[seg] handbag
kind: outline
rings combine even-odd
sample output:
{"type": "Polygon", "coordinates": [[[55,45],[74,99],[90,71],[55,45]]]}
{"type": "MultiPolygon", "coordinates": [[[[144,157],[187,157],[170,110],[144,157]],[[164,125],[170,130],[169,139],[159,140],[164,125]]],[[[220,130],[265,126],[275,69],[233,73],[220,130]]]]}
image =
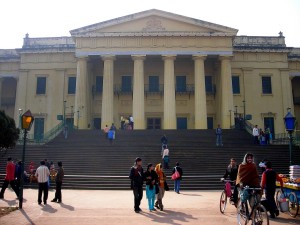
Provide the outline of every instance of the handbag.
{"type": "Polygon", "coordinates": [[[174,175],[173,173],[171,177],[172,180],[176,180],[176,179],[180,178],[180,175],[176,168],[175,169],[174,175]]]}
{"type": "Polygon", "coordinates": [[[169,191],[169,187],[165,179],[164,183],[164,187],[165,191],[169,191]]]}
{"type": "Polygon", "coordinates": [[[159,188],[158,184],[155,184],[155,193],[158,194],[159,192],[159,188]]]}

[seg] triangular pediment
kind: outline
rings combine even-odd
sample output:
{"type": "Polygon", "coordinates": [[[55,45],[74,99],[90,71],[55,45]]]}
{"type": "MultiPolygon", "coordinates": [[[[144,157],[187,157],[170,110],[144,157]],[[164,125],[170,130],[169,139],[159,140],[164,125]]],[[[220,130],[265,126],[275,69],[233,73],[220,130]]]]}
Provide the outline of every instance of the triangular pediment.
{"type": "Polygon", "coordinates": [[[108,36],[112,35],[125,36],[131,35],[135,36],[140,35],[154,35],[152,34],[161,35],[182,35],[221,36],[235,36],[238,30],[220,25],[196,19],[175,14],[159,10],[153,9],[138,13],[102,22],[70,31],[71,35],[76,37],[95,36],[108,36]]]}

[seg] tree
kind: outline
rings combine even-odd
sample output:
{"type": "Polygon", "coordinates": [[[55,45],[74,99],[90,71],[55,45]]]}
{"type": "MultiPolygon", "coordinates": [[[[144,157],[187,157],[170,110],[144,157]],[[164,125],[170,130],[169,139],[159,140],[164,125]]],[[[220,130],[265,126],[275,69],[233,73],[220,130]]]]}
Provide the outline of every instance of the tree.
{"type": "Polygon", "coordinates": [[[0,111],[0,151],[15,147],[16,144],[19,138],[19,135],[20,131],[16,126],[14,119],[6,115],[5,111],[0,111]]]}

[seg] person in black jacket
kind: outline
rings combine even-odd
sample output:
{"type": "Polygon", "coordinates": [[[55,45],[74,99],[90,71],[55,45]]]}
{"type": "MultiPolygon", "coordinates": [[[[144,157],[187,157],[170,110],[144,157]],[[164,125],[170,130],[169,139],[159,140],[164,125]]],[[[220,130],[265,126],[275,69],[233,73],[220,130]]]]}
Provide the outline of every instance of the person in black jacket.
{"type": "Polygon", "coordinates": [[[236,164],[236,160],[233,158],[231,158],[230,161],[230,163],[226,169],[226,171],[223,177],[225,179],[229,179],[229,180],[234,182],[233,184],[234,186],[234,191],[232,196],[231,197],[231,201],[234,201],[232,202],[237,203],[238,198],[238,194],[237,185],[236,187],[235,183],[237,177],[238,169],[238,165],[236,164]]]}
{"type": "Polygon", "coordinates": [[[182,179],[183,171],[179,164],[179,162],[176,162],[176,166],[174,167],[172,171],[172,175],[174,174],[176,170],[179,172],[180,176],[174,180],[174,191],[178,194],[180,194],[180,184],[182,179]]]}
{"type": "Polygon", "coordinates": [[[154,170],[154,168],[153,164],[149,163],[147,167],[147,171],[144,174],[146,181],[146,196],[148,200],[148,203],[149,211],[155,211],[154,205],[156,193],[156,187],[158,180],[158,176],[154,170]]]}
{"type": "Polygon", "coordinates": [[[137,214],[138,213],[143,210],[140,209],[140,204],[143,197],[143,190],[144,174],[142,166],[142,159],[138,157],[137,157],[135,161],[134,167],[133,165],[131,168],[129,177],[131,180],[131,189],[133,190],[134,198],[134,210],[137,214]]]}

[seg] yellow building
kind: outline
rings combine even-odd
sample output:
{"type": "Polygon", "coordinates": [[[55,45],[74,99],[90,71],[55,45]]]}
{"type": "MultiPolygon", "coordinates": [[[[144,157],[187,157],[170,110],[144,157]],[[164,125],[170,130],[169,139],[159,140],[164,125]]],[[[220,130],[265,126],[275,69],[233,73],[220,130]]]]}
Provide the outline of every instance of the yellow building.
{"type": "Polygon", "coordinates": [[[121,116],[128,117],[132,115],[134,119],[134,129],[211,129],[219,124],[226,129],[232,127],[239,118],[248,118],[250,122],[262,128],[269,125],[274,133],[281,133],[285,132],[283,118],[290,107],[295,117],[300,118],[300,49],[287,47],[282,33],[275,37],[249,36],[237,36],[238,30],[192,18],[154,9],[98,23],[70,31],[71,37],[30,38],[27,33],[22,49],[0,50],[0,107],[18,122],[20,114],[30,108],[35,118],[33,133],[44,133],[60,123],[64,115],[68,124],[73,124],[80,129],[102,128],[113,123],[119,128],[121,116]]]}

